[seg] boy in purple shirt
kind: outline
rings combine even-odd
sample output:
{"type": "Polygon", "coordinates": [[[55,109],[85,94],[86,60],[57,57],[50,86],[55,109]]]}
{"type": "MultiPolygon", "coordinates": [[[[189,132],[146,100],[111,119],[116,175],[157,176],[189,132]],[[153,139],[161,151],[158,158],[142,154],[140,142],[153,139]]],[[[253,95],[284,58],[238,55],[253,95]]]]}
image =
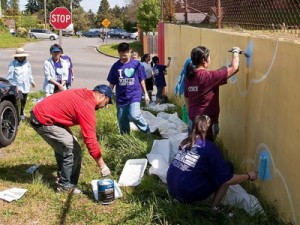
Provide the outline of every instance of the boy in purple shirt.
{"type": "Polygon", "coordinates": [[[128,43],[123,42],[118,45],[118,51],[120,59],[115,63],[113,65],[110,71],[107,79],[110,84],[112,91],[116,85],[116,94],[117,116],[120,132],[122,134],[126,133],[130,133],[130,121],[132,121],[141,131],[146,133],[150,133],[149,127],[142,115],[141,116],[140,103],[142,98],[142,94],[144,91],[145,99],[146,103],[148,104],[150,100],[145,86],[145,81],[146,75],[142,66],[139,61],[130,58],[130,49],[128,43]]]}
{"type": "Polygon", "coordinates": [[[159,58],[156,56],[155,55],[152,59],[152,63],[153,71],[155,82],[155,86],[157,87],[156,102],[157,103],[161,103],[162,96],[165,88],[166,86],[166,79],[165,81],[166,70],[170,65],[171,59],[172,58],[168,57],[168,63],[167,65],[159,64],[159,58]]]}

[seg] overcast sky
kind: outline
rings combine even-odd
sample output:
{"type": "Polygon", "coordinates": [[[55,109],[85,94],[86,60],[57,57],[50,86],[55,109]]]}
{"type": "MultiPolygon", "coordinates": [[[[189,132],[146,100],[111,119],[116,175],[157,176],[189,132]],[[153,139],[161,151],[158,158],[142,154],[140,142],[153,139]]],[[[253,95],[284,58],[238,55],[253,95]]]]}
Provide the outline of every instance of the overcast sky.
{"type": "MultiPolygon", "coordinates": [[[[101,0],[82,0],[80,4],[84,9],[87,12],[90,8],[93,12],[97,12],[98,9],[100,4],[101,0]]],[[[125,0],[108,0],[109,3],[111,8],[112,8],[116,5],[121,6],[119,7],[125,6],[125,0]]],[[[28,1],[26,0],[20,0],[20,10],[24,10],[25,6],[26,5],[28,1]]]]}

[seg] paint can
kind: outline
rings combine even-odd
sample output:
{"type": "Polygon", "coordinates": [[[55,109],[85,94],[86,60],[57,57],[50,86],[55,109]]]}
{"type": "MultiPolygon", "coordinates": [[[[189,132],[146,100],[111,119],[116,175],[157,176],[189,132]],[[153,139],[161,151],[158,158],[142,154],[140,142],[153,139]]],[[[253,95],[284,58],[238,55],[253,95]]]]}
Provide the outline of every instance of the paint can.
{"type": "Polygon", "coordinates": [[[114,186],[114,181],[110,179],[100,179],[98,182],[98,198],[100,203],[103,204],[109,204],[113,203],[115,199],[114,186]]]}

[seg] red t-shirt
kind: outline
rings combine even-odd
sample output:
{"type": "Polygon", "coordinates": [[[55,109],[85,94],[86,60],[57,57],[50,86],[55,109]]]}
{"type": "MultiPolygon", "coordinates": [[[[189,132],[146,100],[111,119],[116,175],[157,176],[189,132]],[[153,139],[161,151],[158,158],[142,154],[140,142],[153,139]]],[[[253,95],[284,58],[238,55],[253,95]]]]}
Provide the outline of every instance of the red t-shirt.
{"type": "Polygon", "coordinates": [[[227,68],[220,70],[210,71],[203,69],[196,70],[194,76],[191,78],[186,78],[185,81],[184,96],[189,99],[189,107],[188,111],[189,117],[192,121],[197,115],[208,115],[211,119],[212,123],[217,123],[219,115],[220,110],[219,103],[219,86],[227,83],[227,73],[228,75],[227,68]]]}
{"type": "Polygon", "coordinates": [[[101,149],[96,136],[96,117],[95,110],[96,104],[92,90],[82,89],[72,89],[64,91],[52,95],[44,99],[33,108],[33,112],[36,117],[41,124],[46,125],[59,125],[64,127],[68,127],[76,125],[80,125],[83,138],[91,156],[95,159],[98,159],[101,155],[101,149]]]}

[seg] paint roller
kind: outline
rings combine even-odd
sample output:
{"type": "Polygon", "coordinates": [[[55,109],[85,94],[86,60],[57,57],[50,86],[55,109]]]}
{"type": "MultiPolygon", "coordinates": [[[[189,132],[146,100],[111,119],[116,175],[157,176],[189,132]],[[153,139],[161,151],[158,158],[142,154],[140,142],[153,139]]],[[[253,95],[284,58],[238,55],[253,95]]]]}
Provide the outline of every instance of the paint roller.
{"type": "Polygon", "coordinates": [[[266,181],[271,180],[270,165],[270,155],[268,151],[267,150],[263,150],[259,153],[259,157],[258,174],[258,178],[263,181],[266,181]]]}
{"type": "MultiPolygon", "coordinates": [[[[242,51],[242,50],[238,53],[244,55],[245,55],[246,59],[246,62],[247,66],[251,66],[252,65],[252,61],[253,47],[253,41],[249,41],[247,47],[245,51],[242,51]]],[[[231,50],[228,50],[228,52],[232,52],[232,48],[231,50]]]]}

